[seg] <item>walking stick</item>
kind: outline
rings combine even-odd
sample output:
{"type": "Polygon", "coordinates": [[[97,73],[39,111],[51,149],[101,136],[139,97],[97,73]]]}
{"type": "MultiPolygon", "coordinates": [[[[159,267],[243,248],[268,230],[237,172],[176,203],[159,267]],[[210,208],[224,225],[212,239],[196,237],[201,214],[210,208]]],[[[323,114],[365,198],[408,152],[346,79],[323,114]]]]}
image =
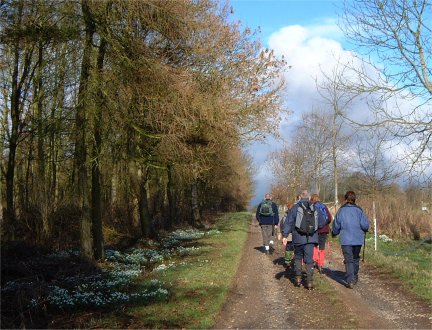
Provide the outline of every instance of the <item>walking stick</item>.
{"type": "Polygon", "coordinates": [[[362,254],[362,262],[364,262],[365,251],[366,243],[366,232],[364,235],[363,253],[362,254]]]}

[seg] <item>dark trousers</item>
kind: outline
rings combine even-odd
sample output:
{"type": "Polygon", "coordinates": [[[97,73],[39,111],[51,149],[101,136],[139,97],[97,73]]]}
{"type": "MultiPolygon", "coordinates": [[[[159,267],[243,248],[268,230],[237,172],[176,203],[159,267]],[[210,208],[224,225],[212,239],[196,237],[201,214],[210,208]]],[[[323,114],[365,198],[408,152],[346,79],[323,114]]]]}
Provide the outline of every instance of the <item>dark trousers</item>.
{"type": "Polygon", "coordinates": [[[342,245],[341,247],[344,256],[344,260],[346,271],[346,279],[347,283],[356,283],[358,279],[359,265],[360,257],[361,245],[342,245]]]}
{"type": "Polygon", "coordinates": [[[303,259],[306,265],[307,280],[308,282],[312,281],[313,275],[313,249],[315,244],[313,243],[310,243],[306,244],[294,246],[295,271],[295,275],[297,276],[301,276],[302,265],[302,261],[303,259]]]}
{"type": "Polygon", "coordinates": [[[323,234],[318,234],[318,244],[319,250],[325,250],[325,245],[327,240],[328,234],[326,233],[321,233],[323,234]]]}

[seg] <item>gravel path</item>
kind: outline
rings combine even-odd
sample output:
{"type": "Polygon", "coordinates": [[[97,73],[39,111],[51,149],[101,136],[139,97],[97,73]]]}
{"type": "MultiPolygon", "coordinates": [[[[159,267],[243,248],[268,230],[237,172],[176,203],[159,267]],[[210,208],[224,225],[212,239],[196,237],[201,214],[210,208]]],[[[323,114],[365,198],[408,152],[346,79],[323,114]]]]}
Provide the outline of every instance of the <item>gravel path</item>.
{"type": "Polygon", "coordinates": [[[216,321],[214,329],[339,329],[343,328],[372,329],[432,329],[432,306],[403,290],[396,280],[390,280],[377,269],[365,263],[361,263],[359,284],[353,290],[345,288],[343,284],[343,259],[338,245],[333,247],[323,274],[314,273],[329,283],[330,292],[317,288],[311,291],[293,285],[294,274],[291,269],[282,267],[283,245],[278,241],[275,253],[269,257],[261,251],[262,242],[260,228],[253,219],[249,231],[249,237],[245,245],[240,265],[232,289],[221,313],[216,321]]]}

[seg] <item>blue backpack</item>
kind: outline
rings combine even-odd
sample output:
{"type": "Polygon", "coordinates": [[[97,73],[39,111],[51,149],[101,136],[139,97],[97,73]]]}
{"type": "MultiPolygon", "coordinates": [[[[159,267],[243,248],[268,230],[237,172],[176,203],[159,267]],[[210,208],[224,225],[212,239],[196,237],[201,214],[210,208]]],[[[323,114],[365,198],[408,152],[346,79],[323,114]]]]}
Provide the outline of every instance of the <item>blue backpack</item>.
{"type": "Polygon", "coordinates": [[[325,219],[325,223],[327,224],[329,219],[328,220],[328,216],[326,210],[325,205],[320,202],[316,202],[318,203],[315,203],[315,205],[322,213],[325,219]]]}

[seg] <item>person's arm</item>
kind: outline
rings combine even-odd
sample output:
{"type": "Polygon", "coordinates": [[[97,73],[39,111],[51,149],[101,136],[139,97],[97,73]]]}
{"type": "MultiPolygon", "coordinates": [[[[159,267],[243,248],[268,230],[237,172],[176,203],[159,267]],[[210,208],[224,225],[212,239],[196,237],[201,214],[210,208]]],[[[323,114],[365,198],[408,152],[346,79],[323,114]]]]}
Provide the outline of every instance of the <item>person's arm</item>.
{"type": "Polygon", "coordinates": [[[259,203],[257,207],[256,214],[256,219],[260,225],[259,211],[261,206],[261,203],[259,203]]]}
{"type": "Polygon", "coordinates": [[[333,220],[332,215],[327,206],[325,205],[324,205],[328,220],[327,223],[330,224],[332,220],[333,220]]]}
{"type": "Polygon", "coordinates": [[[363,211],[361,212],[360,225],[361,229],[365,232],[367,232],[369,229],[369,223],[368,219],[363,211]]]}
{"type": "Polygon", "coordinates": [[[278,226],[279,222],[278,206],[273,201],[272,206],[274,217],[274,221],[273,221],[276,228],[278,226]]]}
{"type": "Polygon", "coordinates": [[[287,243],[287,239],[288,235],[292,232],[292,227],[295,221],[296,212],[297,208],[296,207],[292,207],[289,211],[287,216],[284,222],[283,231],[283,245],[286,245],[287,243]]]}
{"type": "Polygon", "coordinates": [[[339,235],[341,227],[341,215],[339,210],[335,216],[334,221],[332,226],[332,230],[331,233],[333,237],[339,235]]]}

